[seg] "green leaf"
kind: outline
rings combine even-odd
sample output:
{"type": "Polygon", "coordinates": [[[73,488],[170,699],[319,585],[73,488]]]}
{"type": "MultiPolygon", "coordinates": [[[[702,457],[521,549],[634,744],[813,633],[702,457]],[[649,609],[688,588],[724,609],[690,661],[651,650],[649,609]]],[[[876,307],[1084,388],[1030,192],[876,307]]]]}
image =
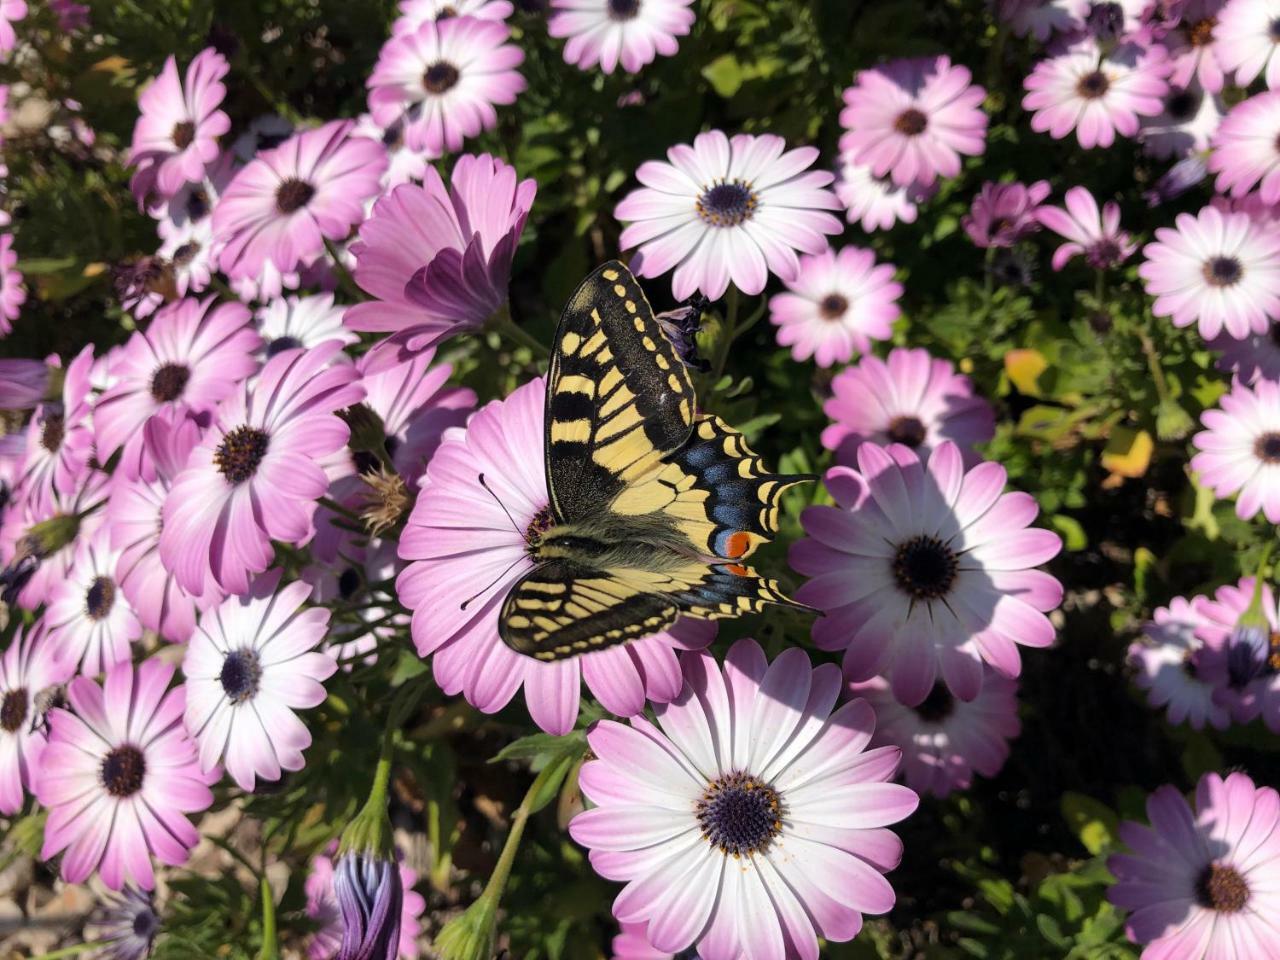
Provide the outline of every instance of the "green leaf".
{"type": "Polygon", "coordinates": [[[63,272],[77,265],[77,258],[68,256],[57,258],[52,257],[23,259],[18,261],[16,269],[24,275],[39,275],[63,272]]]}
{"type": "Polygon", "coordinates": [[[709,63],[702,71],[702,75],[712,86],[716,93],[727,99],[737,93],[745,79],[744,72],[735,55],[731,53],[726,53],[709,63]]]}
{"type": "Polygon", "coordinates": [[[543,761],[544,764],[550,760],[575,753],[585,752],[586,740],[584,732],[576,730],[566,735],[559,736],[543,733],[532,734],[518,739],[507,745],[488,762],[493,763],[511,760],[543,761]]]}
{"type": "Polygon", "coordinates": [[[1088,537],[1082,525],[1073,517],[1063,514],[1054,514],[1050,519],[1050,524],[1063,539],[1066,551],[1077,551],[1085,549],[1088,544],[1088,537]]]}
{"type": "Polygon", "coordinates": [[[1108,806],[1084,794],[1068,791],[1062,796],[1061,807],[1064,818],[1086,849],[1095,855],[1115,845],[1119,818],[1108,806]]]}

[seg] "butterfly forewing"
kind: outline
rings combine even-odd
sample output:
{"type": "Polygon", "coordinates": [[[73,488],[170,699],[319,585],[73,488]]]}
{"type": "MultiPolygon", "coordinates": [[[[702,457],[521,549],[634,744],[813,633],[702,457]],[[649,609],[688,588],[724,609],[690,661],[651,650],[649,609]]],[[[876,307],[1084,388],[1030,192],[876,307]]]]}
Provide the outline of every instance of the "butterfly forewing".
{"type": "Polygon", "coordinates": [[[546,463],[550,501],[559,519],[568,523],[597,513],[628,485],[649,473],[660,459],[680,447],[689,437],[694,421],[694,389],[688,373],[655,320],[648,300],[626,266],[611,260],[588,276],[571,298],[561,318],[552,352],[546,413],[546,463]]]}

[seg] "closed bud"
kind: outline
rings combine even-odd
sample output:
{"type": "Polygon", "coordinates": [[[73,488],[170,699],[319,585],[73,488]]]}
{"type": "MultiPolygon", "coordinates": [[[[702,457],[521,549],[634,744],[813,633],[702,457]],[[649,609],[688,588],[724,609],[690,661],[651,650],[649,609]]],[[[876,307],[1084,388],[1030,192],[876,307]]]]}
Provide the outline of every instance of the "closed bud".
{"type": "Polygon", "coordinates": [[[371,852],[348,851],[340,855],[334,870],[334,891],[341,913],[343,925],[343,938],[336,960],[396,960],[399,946],[404,892],[398,865],[394,858],[371,852]]]}

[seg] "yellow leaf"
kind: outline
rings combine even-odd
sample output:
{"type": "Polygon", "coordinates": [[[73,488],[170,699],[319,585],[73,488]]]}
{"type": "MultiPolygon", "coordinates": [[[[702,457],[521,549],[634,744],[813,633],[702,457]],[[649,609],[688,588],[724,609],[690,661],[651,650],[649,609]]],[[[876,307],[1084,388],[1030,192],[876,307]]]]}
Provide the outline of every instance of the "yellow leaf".
{"type": "Polygon", "coordinates": [[[1123,477],[1135,478],[1144,475],[1149,466],[1154,449],[1154,443],[1150,434],[1144,430],[1135,430],[1125,427],[1116,427],[1112,432],[1101,457],[1103,467],[1113,473],[1123,477]]]}
{"type": "Polygon", "coordinates": [[[1039,396],[1041,392],[1038,382],[1039,376],[1050,366],[1042,353],[1034,349],[1014,349],[1005,354],[1004,363],[1007,375],[1020,392],[1029,396],[1039,396]]]}

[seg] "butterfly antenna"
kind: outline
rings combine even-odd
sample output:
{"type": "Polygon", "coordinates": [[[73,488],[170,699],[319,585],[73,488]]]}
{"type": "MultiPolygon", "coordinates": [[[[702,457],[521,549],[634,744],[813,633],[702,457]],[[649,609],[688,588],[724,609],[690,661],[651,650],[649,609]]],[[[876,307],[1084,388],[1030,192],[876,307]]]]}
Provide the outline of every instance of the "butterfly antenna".
{"type": "Polygon", "coordinates": [[[514,530],[528,543],[529,539],[527,532],[521,530],[509,511],[500,499],[488,485],[486,482],[484,473],[480,473],[478,476],[479,483],[490,495],[501,508],[511,524],[514,530]]]}
{"type": "Polygon", "coordinates": [[[524,558],[522,557],[517,557],[499,574],[488,584],[485,587],[462,602],[460,607],[464,612],[471,603],[494,587],[501,580],[524,558]]]}

